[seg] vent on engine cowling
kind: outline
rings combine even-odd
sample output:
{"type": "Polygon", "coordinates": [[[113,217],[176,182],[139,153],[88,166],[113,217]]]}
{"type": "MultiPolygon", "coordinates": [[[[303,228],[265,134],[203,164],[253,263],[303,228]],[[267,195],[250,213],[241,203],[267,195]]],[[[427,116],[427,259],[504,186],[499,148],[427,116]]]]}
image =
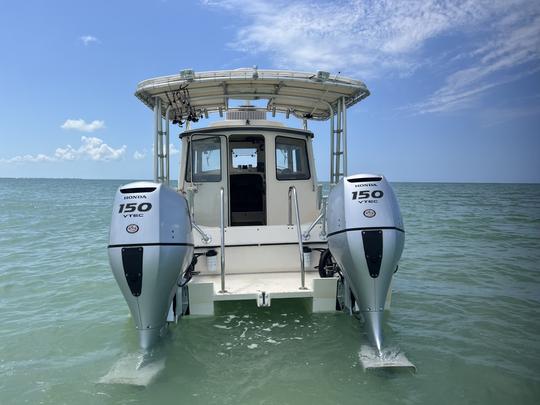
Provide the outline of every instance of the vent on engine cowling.
{"type": "Polygon", "coordinates": [[[377,182],[381,180],[383,178],[379,177],[362,177],[360,178],[348,178],[347,181],[351,183],[372,182],[377,182]]]}
{"type": "Polygon", "coordinates": [[[122,194],[141,193],[148,193],[152,192],[157,188],[155,187],[139,187],[135,188],[128,188],[120,189],[120,191],[122,194]]]}

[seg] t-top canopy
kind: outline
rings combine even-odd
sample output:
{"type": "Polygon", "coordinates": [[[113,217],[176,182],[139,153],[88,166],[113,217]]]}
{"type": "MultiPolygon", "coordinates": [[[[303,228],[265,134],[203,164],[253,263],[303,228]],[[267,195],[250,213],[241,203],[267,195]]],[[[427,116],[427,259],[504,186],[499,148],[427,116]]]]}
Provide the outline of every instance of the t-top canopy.
{"type": "MultiPolygon", "coordinates": [[[[165,76],[146,80],[139,83],[135,95],[150,108],[154,108],[156,97],[160,98],[165,107],[170,106],[169,118],[179,122],[187,120],[194,121],[213,112],[221,113],[229,108],[229,99],[248,100],[268,99],[267,107],[268,111],[290,114],[302,119],[326,120],[336,113],[338,100],[343,99],[347,108],[369,96],[370,92],[363,82],[321,71],[314,73],[279,70],[260,70],[256,68],[203,72],[197,73],[192,70],[184,70],[177,75],[165,76]]],[[[166,108],[162,108],[162,113],[165,114],[166,108]]]]}

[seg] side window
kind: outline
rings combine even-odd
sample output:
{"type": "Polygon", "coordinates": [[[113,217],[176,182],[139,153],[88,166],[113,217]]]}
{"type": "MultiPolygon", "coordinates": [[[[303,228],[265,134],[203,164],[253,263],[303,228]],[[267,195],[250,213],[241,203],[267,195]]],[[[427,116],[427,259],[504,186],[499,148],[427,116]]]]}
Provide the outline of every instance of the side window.
{"type": "Polygon", "coordinates": [[[208,138],[192,140],[190,145],[188,147],[188,151],[186,173],[186,180],[196,182],[217,182],[221,181],[221,142],[220,137],[210,137],[208,138]],[[193,170],[193,179],[191,179],[192,175],[193,170]]]}
{"type": "Polygon", "coordinates": [[[305,180],[310,178],[310,172],[307,155],[306,141],[302,139],[283,137],[276,137],[276,176],[278,180],[305,180]]]}

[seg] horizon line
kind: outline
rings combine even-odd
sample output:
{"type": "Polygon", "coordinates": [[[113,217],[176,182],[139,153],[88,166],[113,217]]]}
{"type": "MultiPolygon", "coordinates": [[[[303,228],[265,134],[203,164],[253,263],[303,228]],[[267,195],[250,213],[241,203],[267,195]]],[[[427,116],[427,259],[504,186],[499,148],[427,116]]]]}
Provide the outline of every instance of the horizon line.
{"type": "MultiPolygon", "coordinates": [[[[390,183],[414,183],[437,184],[508,184],[531,185],[540,185],[540,181],[536,182],[524,181],[481,181],[477,180],[463,181],[456,180],[454,181],[444,180],[446,181],[438,180],[389,180],[390,183]]],[[[152,179],[106,178],[92,178],[70,177],[0,177],[0,180],[75,180],[98,181],[127,181],[131,182],[140,181],[145,181],[154,182],[152,179]]],[[[319,179],[317,182],[329,183],[329,180],[325,180],[319,179]]],[[[178,182],[178,179],[171,179],[171,182],[178,182]]]]}

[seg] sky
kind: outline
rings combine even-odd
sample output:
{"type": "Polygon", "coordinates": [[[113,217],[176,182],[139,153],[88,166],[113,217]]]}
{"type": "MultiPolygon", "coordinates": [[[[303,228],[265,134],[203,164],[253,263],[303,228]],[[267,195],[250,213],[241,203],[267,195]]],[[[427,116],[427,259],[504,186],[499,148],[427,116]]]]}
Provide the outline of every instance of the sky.
{"type": "MultiPolygon", "coordinates": [[[[132,94],[143,79],[176,73],[187,68],[202,71],[257,66],[261,69],[323,70],[365,81],[372,95],[348,111],[349,173],[382,173],[392,181],[469,182],[540,182],[540,1],[508,0],[313,1],[299,0],[254,0],[36,1],[15,2],[0,0],[0,137],[0,177],[44,177],[150,179],[152,174],[153,113],[132,94]]],[[[327,180],[329,176],[329,133],[327,123],[309,124],[315,133],[314,146],[318,179],[327,180]]],[[[177,177],[180,127],[174,126],[171,133],[173,178],[177,177]]],[[[291,119],[290,126],[301,125],[291,119]]]]}

